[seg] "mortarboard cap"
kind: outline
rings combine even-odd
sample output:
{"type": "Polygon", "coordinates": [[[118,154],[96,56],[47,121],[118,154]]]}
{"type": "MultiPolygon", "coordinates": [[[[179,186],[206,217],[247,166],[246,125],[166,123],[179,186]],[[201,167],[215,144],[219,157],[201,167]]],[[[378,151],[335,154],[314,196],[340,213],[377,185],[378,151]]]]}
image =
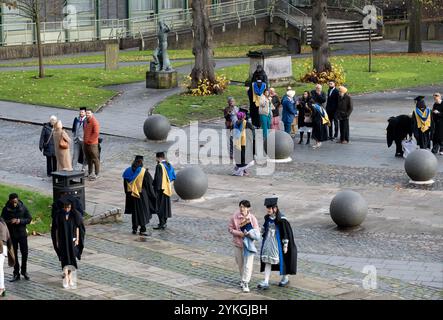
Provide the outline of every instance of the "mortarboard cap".
{"type": "Polygon", "coordinates": [[[164,158],[165,156],[165,152],[156,152],[156,157],[159,158],[164,158]]]}
{"type": "Polygon", "coordinates": [[[415,99],[413,100],[418,102],[424,99],[426,97],[422,96],[416,96],[418,97],[414,98],[415,99]]]}
{"type": "Polygon", "coordinates": [[[135,158],[135,160],[140,160],[138,159],[142,160],[145,158],[141,155],[136,155],[135,158]]]}
{"type": "Polygon", "coordinates": [[[277,197],[274,197],[270,198],[266,198],[264,202],[264,206],[269,207],[273,207],[277,206],[278,197],[277,199],[277,197]]]}
{"type": "Polygon", "coordinates": [[[64,205],[72,205],[72,199],[68,196],[62,196],[59,200],[60,203],[64,205]]]}

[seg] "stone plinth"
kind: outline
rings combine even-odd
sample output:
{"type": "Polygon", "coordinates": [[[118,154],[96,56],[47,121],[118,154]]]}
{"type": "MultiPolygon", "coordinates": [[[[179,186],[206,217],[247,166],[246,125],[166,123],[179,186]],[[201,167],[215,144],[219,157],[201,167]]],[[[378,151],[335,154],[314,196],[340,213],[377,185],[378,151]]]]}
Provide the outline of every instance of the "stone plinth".
{"type": "Polygon", "coordinates": [[[106,44],[105,55],[105,69],[108,70],[116,70],[118,69],[119,57],[119,44],[117,43],[109,43],[111,44],[106,44]]]}
{"type": "Polygon", "coordinates": [[[146,74],[146,88],[165,89],[174,88],[178,86],[177,73],[178,72],[174,70],[172,71],[148,71],[146,74]]]}

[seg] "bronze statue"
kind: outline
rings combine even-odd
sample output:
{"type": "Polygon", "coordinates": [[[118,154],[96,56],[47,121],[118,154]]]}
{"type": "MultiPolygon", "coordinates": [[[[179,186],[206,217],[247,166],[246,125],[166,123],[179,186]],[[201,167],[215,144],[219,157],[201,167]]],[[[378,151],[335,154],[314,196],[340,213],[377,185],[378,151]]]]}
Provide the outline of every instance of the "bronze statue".
{"type": "Polygon", "coordinates": [[[170,28],[165,24],[163,20],[158,20],[158,28],[159,26],[157,37],[158,35],[158,47],[154,51],[153,56],[157,71],[173,71],[168,55],[167,50],[167,43],[168,33],[170,32],[170,28]]]}

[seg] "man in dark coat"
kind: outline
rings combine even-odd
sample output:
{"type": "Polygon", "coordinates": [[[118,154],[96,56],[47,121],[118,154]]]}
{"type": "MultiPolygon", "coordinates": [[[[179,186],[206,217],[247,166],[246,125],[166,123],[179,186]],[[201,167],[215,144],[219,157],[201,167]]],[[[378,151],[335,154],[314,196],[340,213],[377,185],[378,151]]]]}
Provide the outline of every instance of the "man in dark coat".
{"type": "Polygon", "coordinates": [[[1,217],[4,219],[8,227],[12,242],[15,256],[14,274],[11,282],[20,280],[20,265],[18,261],[18,248],[20,245],[20,250],[22,257],[21,273],[27,281],[30,278],[27,272],[28,245],[27,236],[26,225],[31,222],[32,218],[28,210],[16,193],[9,194],[9,199],[2,211],[1,217]]]}
{"type": "Polygon", "coordinates": [[[154,190],[157,196],[157,203],[156,207],[159,220],[159,224],[152,229],[165,229],[167,225],[167,219],[172,217],[171,208],[171,202],[170,197],[172,194],[172,189],[171,182],[175,180],[175,173],[173,168],[171,164],[165,160],[165,152],[157,152],[156,155],[157,164],[153,183],[154,190]]]}
{"type": "Polygon", "coordinates": [[[424,96],[417,96],[414,100],[416,101],[416,105],[415,109],[412,114],[412,120],[413,124],[412,127],[413,133],[418,145],[421,149],[430,149],[431,136],[432,126],[431,111],[426,105],[424,100],[424,96]]]}
{"type": "Polygon", "coordinates": [[[264,87],[269,88],[269,84],[267,75],[265,71],[264,70],[262,65],[257,65],[256,71],[253,74],[250,82],[249,83],[248,95],[250,106],[249,111],[252,123],[256,128],[260,128],[260,120],[257,106],[254,101],[253,98],[253,83],[256,83],[259,79],[263,84],[267,85],[264,87]]]}
{"type": "Polygon", "coordinates": [[[395,117],[391,117],[388,119],[387,136],[387,144],[389,148],[395,140],[396,147],[395,157],[403,157],[402,141],[408,137],[412,138],[412,120],[410,116],[406,115],[400,115],[395,117]]]}
{"type": "Polygon", "coordinates": [[[338,121],[336,118],[336,114],[338,103],[339,93],[338,89],[337,89],[334,81],[329,81],[329,87],[327,97],[326,111],[327,111],[329,119],[331,123],[331,127],[330,125],[329,128],[328,132],[329,132],[328,138],[329,140],[333,140],[337,138],[338,136],[338,121]],[[334,135],[333,132],[333,126],[334,128],[334,135]]]}
{"type": "Polygon", "coordinates": [[[143,156],[136,156],[134,161],[130,167],[125,170],[123,174],[124,186],[124,190],[126,195],[125,210],[125,214],[132,214],[132,233],[136,235],[138,227],[140,227],[139,234],[146,236],[146,226],[149,222],[153,214],[156,213],[156,195],[153,186],[153,180],[147,169],[143,168],[143,156]]]}
{"type": "Polygon", "coordinates": [[[57,160],[55,154],[55,150],[53,136],[53,127],[57,121],[57,119],[55,116],[51,116],[49,122],[44,124],[41,133],[39,144],[39,149],[43,154],[46,158],[47,162],[47,177],[51,176],[52,172],[57,170],[57,160]]]}
{"type": "Polygon", "coordinates": [[[323,105],[326,101],[326,96],[324,92],[322,90],[322,85],[318,84],[317,83],[314,90],[311,90],[311,97],[313,101],[323,107],[323,105]]]}
{"type": "Polygon", "coordinates": [[[279,209],[277,205],[278,198],[266,198],[264,204],[267,209],[267,214],[265,217],[265,222],[263,228],[263,238],[260,256],[261,264],[260,272],[265,272],[265,280],[258,285],[258,289],[268,289],[271,271],[279,271],[282,278],[278,285],[284,288],[289,282],[288,274],[296,274],[297,268],[297,248],[294,241],[292,228],[289,222],[284,215],[279,209]]]}
{"type": "Polygon", "coordinates": [[[443,156],[443,103],[442,98],[440,93],[434,93],[433,98],[434,96],[434,103],[432,111],[432,120],[434,125],[433,134],[433,148],[431,152],[438,153],[443,156]]]}

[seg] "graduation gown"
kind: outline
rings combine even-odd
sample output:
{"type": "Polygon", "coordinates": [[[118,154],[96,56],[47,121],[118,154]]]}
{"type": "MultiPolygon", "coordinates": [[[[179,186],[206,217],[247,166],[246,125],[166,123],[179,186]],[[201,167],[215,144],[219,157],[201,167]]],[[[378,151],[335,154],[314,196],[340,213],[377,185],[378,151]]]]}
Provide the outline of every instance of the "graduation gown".
{"type": "Polygon", "coordinates": [[[153,186],[153,180],[151,175],[146,169],[143,177],[142,188],[139,198],[132,196],[132,192],[128,190],[127,185],[128,181],[125,179],[123,179],[125,195],[126,195],[125,204],[125,214],[132,214],[133,227],[144,226],[150,222],[152,215],[156,213],[156,195],[153,186]]]}
{"type": "Polygon", "coordinates": [[[322,121],[322,117],[320,113],[312,106],[309,107],[312,111],[312,137],[316,140],[321,142],[322,141],[326,141],[328,136],[327,125],[323,124],[322,121]]]}
{"type": "MultiPolygon", "coordinates": [[[[282,216],[279,220],[274,220],[277,228],[277,236],[280,241],[278,247],[280,260],[279,258],[280,263],[271,265],[271,270],[276,271],[280,271],[280,275],[296,274],[297,268],[297,248],[294,239],[292,229],[286,217],[282,216]],[[286,254],[283,253],[283,247],[282,240],[284,239],[288,239],[288,249],[286,254]]],[[[264,231],[263,236],[261,251],[262,252],[268,230],[269,223],[270,219],[269,215],[265,215],[265,222],[263,226],[264,231]]],[[[260,272],[264,272],[265,264],[262,260],[261,263],[260,272]]]]}
{"type": "Polygon", "coordinates": [[[434,103],[432,111],[437,110],[441,113],[438,114],[432,113],[432,121],[434,125],[433,130],[433,139],[434,145],[438,143],[443,144],[443,102],[439,103],[441,104],[434,103]]]}
{"type": "Polygon", "coordinates": [[[163,172],[161,162],[156,167],[155,174],[153,182],[153,186],[157,196],[156,198],[157,202],[157,213],[159,217],[164,217],[168,218],[172,217],[171,208],[171,204],[170,197],[166,195],[163,191],[162,186],[163,172]]]}
{"type": "Polygon", "coordinates": [[[432,121],[431,119],[431,127],[423,133],[420,128],[418,128],[415,111],[413,111],[412,115],[413,129],[413,133],[419,147],[422,149],[430,148],[431,135],[432,121]]]}
{"type": "Polygon", "coordinates": [[[66,221],[66,212],[62,209],[56,213],[52,220],[51,235],[54,247],[55,250],[61,263],[62,269],[66,266],[71,265],[77,269],[77,259],[80,260],[84,246],[85,229],[81,215],[76,210],[70,210],[68,218],[66,221]],[[79,228],[79,244],[77,247],[73,240],[76,236],[76,228],[79,228]],[[57,238],[58,240],[58,247],[57,244],[57,238]]]}

